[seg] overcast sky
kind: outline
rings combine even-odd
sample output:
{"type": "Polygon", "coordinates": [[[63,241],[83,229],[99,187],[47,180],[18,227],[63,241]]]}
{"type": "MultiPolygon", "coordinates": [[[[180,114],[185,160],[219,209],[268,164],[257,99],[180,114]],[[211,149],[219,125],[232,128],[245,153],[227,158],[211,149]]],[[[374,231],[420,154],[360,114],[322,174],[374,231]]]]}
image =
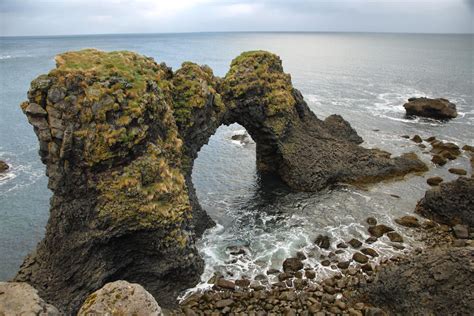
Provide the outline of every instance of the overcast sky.
{"type": "Polygon", "coordinates": [[[0,0],[0,36],[126,33],[197,32],[232,31],[343,31],[366,32],[406,32],[429,33],[473,33],[474,0],[287,0],[104,0],[0,0]]]}

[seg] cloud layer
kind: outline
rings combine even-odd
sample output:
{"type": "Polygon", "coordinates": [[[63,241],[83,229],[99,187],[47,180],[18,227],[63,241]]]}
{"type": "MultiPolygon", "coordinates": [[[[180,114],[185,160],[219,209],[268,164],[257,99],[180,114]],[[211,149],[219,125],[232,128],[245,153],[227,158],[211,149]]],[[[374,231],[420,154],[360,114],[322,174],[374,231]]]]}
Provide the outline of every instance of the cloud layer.
{"type": "Polygon", "coordinates": [[[323,1],[313,0],[123,0],[0,0],[0,36],[124,33],[195,32],[234,31],[335,31],[382,32],[449,33],[473,33],[474,0],[327,0],[323,1]]]}

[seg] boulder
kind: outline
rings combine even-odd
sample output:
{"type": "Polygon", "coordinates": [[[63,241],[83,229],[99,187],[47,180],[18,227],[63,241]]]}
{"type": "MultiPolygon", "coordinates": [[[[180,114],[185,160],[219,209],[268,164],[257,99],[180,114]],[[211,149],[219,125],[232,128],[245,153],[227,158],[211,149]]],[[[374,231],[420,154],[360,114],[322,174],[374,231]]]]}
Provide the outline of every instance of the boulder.
{"type": "Polygon", "coordinates": [[[324,249],[329,249],[330,247],[330,240],[328,236],[320,235],[318,235],[315,241],[315,244],[321,248],[324,249]]]}
{"type": "Polygon", "coordinates": [[[160,307],[151,294],[144,289],[141,285],[120,280],[113,282],[107,284],[87,297],[80,309],[77,316],[98,315],[142,315],[159,316],[163,315],[160,307]]]}
{"type": "Polygon", "coordinates": [[[9,165],[3,161],[0,160],[0,173],[5,172],[9,169],[9,165]]]}
{"type": "Polygon", "coordinates": [[[453,226],[457,224],[467,225],[474,228],[474,178],[469,178],[461,177],[453,181],[444,183],[439,186],[426,191],[425,195],[418,203],[415,211],[423,216],[441,223],[453,226]]]}
{"type": "Polygon", "coordinates": [[[0,315],[31,315],[48,316],[61,315],[57,308],[47,303],[38,295],[38,291],[30,285],[26,283],[14,282],[0,282],[0,315]]]}
{"type": "Polygon", "coordinates": [[[460,175],[466,175],[467,173],[467,171],[461,168],[449,168],[448,171],[453,174],[460,175]]]}
{"type": "Polygon", "coordinates": [[[440,184],[440,183],[444,181],[443,178],[442,178],[438,176],[434,176],[436,177],[431,177],[427,179],[427,184],[431,186],[436,186],[440,184]]]}
{"type": "Polygon", "coordinates": [[[290,272],[295,272],[304,268],[302,267],[304,266],[300,259],[296,258],[287,258],[283,263],[283,269],[285,273],[290,272]]]}
{"type": "Polygon", "coordinates": [[[363,300],[383,309],[391,315],[470,315],[474,309],[474,287],[472,265],[474,258],[474,251],[472,247],[462,248],[432,249],[422,254],[415,256],[396,265],[387,265],[382,267],[374,282],[358,289],[360,296],[363,300]]]}
{"type": "Polygon", "coordinates": [[[427,98],[421,97],[423,98],[410,98],[407,103],[404,104],[404,107],[408,116],[419,116],[437,119],[451,119],[457,117],[456,105],[452,103],[445,99],[433,99],[427,98]]]}

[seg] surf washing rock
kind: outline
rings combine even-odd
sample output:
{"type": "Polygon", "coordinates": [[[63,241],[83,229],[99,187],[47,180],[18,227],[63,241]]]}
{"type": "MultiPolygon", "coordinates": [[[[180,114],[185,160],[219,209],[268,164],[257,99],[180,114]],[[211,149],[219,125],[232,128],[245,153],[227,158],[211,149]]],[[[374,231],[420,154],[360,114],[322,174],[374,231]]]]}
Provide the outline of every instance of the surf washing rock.
{"type": "Polygon", "coordinates": [[[256,143],[257,166],[259,171],[275,173],[291,187],[298,190],[315,191],[339,182],[365,184],[426,170],[426,166],[413,153],[393,158],[387,152],[357,146],[362,140],[346,121],[336,115],[321,121],[309,109],[300,92],[293,88],[290,76],[283,71],[282,63],[278,56],[264,51],[246,52],[233,60],[229,71],[224,78],[215,77],[209,67],[187,62],[174,72],[164,64],[157,64],[153,59],[130,52],[104,52],[89,49],[57,55],[55,70],[32,81],[27,100],[21,106],[41,143],[39,153],[49,179],[48,186],[53,192],[50,214],[45,237],[25,260],[14,280],[29,282],[37,288],[41,296],[67,313],[75,313],[88,295],[109,282],[120,280],[142,284],[164,308],[174,306],[179,292],[198,283],[203,270],[203,261],[195,248],[195,241],[213,222],[199,204],[191,179],[193,163],[200,149],[222,124],[240,123],[256,143]]]}
{"type": "Polygon", "coordinates": [[[422,97],[423,98],[410,98],[407,103],[404,104],[404,107],[408,116],[414,115],[415,116],[419,116],[437,119],[451,119],[457,117],[456,105],[443,98],[435,99],[426,98],[422,97]]]}

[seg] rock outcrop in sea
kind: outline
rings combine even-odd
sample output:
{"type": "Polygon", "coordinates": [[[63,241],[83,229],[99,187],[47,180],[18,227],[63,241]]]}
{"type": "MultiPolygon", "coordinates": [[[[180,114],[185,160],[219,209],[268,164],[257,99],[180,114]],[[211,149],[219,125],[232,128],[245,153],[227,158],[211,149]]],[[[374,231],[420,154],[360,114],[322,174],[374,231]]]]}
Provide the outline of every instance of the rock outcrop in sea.
{"type": "Polygon", "coordinates": [[[431,118],[436,119],[451,119],[457,117],[456,105],[450,102],[449,100],[441,98],[437,99],[433,99],[422,97],[420,98],[410,98],[407,103],[404,104],[404,107],[408,116],[419,116],[431,118]]]}
{"type": "Polygon", "coordinates": [[[246,52],[233,60],[229,71],[224,78],[217,78],[209,67],[187,62],[174,72],[164,64],[158,64],[152,59],[130,52],[105,52],[90,49],[58,55],[56,59],[57,65],[49,74],[40,76],[31,83],[28,98],[21,106],[41,143],[39,153],[49,179],[48,186],[53,192],[50,214],[45,237],[25,260],[14,280],[31,283],[44,299],[67,313],[76,312],[88,295],[109,282],[124,280],[143,285],[163,307],[174,306],[179,292],[196,284],[203,270],[203,261],[196,250],[195,241],[213,222],[199,204],[191,180],[193,162],[201,148],[222,124],[240,123],[256,142],[257,167],[259,171],[275,173],[292,188],[299,190],[316,191],[339,182],[365,184],[426,170],[426,166],[413,153],[393,158],[387,152],[359,147],[362,140],[341,116],[331,116],[323,121],[310,111],[300,92],[292,86],[290,75],[283,72],[282,63],[278,56],[264,51],[246,52]]]}
{"type": "Polygon", "coordinates": [[[3,161],[0,160],[0,173],[5,172],[9,169],[9,165],[3,161]]]}

